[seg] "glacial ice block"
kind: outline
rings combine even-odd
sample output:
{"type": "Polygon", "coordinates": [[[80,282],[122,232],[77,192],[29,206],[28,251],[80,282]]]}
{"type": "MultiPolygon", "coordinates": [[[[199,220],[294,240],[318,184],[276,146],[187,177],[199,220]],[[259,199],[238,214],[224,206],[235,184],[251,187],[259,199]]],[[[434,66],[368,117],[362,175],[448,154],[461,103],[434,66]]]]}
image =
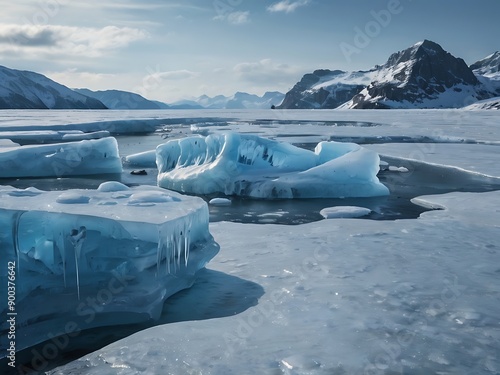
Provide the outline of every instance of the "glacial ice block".
{"type": "MultiPolygon", "coordinates": [[[[49,339],[48,334],[63,333],[67,322],[74,322],[78,330],[94,327],[145,321],[159,317],[165,299],[180,290],[191,286],[197,273],[218,251],[219,247],[210,234],[208,227],[209,215],[207,205],[201,198],[185,196],[156,187],[148,186],[129,188],[117,182],[106,182],[96,190],[76,190],[44,192],[33,188],[22,190],[0,186],[0,258],[6,264],[0,271],[1,284],[7,286],[7,262],[16,262],[16,305],[18,332],[17,346],[18,350],[49,339]]],[[[0,323],[0,337],[6,338],[8,327],[5,320],[0,323]]],[[[1,303],[1,316],[7,316],[7,304],[1,303]]]]}
{"type": "Polygon", "coordinates": [[[16,147],[0,148],[0,178],[37,177],[58,177],[74,175],[106,174],[111,173],[122,173],[122,167],[116,139],[111,137],[96,140],[40,145],[29,145],[16,147]]]}
{"type": "Polygon", "coordinates": [[[256,136],[226,132],[202,137],[192,137],[170,141],[156,148],[156,161],[158,168],[158,185],[165,188],[192,194],[219,194],[243,196],[268,199],[277,198],[324,198],[347,197],[366,197],[388,195],[389,191],[377,178],[380,160],[378,154],[353,143],[322,142],[317,145],[314,152],[299,148],[287,143],[282,143],[256,136]]]}

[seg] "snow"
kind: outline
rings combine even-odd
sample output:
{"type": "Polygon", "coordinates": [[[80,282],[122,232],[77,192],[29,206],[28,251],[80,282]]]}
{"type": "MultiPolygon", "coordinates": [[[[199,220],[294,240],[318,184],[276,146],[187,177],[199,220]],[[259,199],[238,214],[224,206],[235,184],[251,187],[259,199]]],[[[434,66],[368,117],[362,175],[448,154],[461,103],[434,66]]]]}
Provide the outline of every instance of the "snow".
{"type": "Polygon", "coordinates": [[[377,180],[376,174],[379,170],[379,158],[377,154],[352,143],[322,142],[316,146],[315,152],[304,150],[287,143],[281,143],[260,137],[229,132],[225,132],[204,137],[192,137],[170,141],[157,147],[158,185],[165,188],[192,194],[208,194],[219,193],[265,199],[280,198],[364,197],[387,195],[389,190],[377,180]]]}
{"type": "Polygon", "coordinates": [[[123,172],[116,139],[109,137],[96,140],[86,140],[78,142],[60,143],[45,145],[33,145],[4,148],[0,148],[0,178],[25,177],[40,177],[102,174],[123,172]]]}
{"type": "Polygon", "coordinates": [[[206,285],[175,301],[187,311],[196,306],[197,312],[187,321],[163,325],[139,332],[55,370],[49,374],[156,374],[160,373],[235,374],[318,374],[449,373],[495,374],[500,370],[498,316],[498,232],[500,192],[482,194],[462,193],[423,197],[427,201],[444,206],[446,210],[428,212],[417,220],[403,220],[387,222],[339,219],[292,227],[268,225],[211,224],[211,230],[223,250],[209,265],[209,271],[222,272],[238,278],[238,288],[221,298],[229,298],[236,303],[245,303],[241,295],[254,293],[255,283],[261,287],[256,305],[249,303],[245,311],[232,315],[232,306],[219,306],[215,312],[212,302],[199,305],[199,298],[209,287],[222,281],[216,273],[207,275],[206,285]],[[212,319],[198,320],[204,316],[212,319]]]}
{"type": "Polygon", "coordinates": [[[356,218],[365,216],[370,214],[371,210],[363,207],[349,206],[335,206],[337,207],[332,207],[321,209],[320,213],[325,219],[346,218],[356,218]]]}
{"type": "MultiPolygon", "coordinates": [[[[73,321],[80,329],[145,321],[159,318],[165,299],[182,289],[190,287],[197,273],[219,250],[209,232],[207,204],[200,198],[184,196],[151,186],[129,188],[117,182],[107,182],[95,190],[76,190],[45,192],[35,189],[21,190],[5,187],[0,187],[0,211],[2,259],[17,260],[16,302],[17,322],[23,329],[23,337],[17,341],[19,350],[48,339],[51,332],[63,332],[66,322],[73,321]],[[99,306],[91,304],[97,299],[99,306]]],[[[7,325],[2,322],[1,333],[5,337],[7,325]]],[[[6,284],[6,273],[1,272],[2,283],[6,284]]]]}
{"type": "Polygon", "coordinates": [[[500,110],[500,97],[496,97],[494,98],[488,99],[476,102],[465,107],[464,106],[464,110],[484,110],[489,109],[500,110]]]}

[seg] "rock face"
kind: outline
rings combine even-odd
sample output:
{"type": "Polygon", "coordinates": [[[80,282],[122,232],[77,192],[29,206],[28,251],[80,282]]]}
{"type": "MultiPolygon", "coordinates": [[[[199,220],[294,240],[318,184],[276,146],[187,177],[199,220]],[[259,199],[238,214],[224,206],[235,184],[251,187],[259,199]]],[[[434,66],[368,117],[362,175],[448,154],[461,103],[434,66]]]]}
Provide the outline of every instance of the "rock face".
{"type": "Polygon", "coordinates": [[[339,70],[333,71],[322,69],[306,75],[287,93],[281,105],[276,108],[283,109],[328,109],[335,108],[349,100],[366,86],[363,83],[351,78],[352,74],[360,76],[364,76],[363,72],[350,73],[339,70]]]}
{"type": "MultiPolygon", "coordinates": [[[[478,61],[470,66],[476,76],[481,83],[484,88],[490,92],[494,93],[496,96],[500,96],[500,52],[497,51],[483,59],[478,61]]],[[[486,104],[486,106],[481,104],[482,109],[488,109],[497,108],[486,104]]]]}
{"type": "Polygon", "coordinates": [[[393,54],[384,65],[380,67],[376,75],[370,85],[355,96],[347,106],[354,109],[373,108],[438,108],[461,107],[474,101],[487,98],[487,93],[483,91],[479,81],[471,70],[462,59],[453,56],[444,50],[436,43],[426,40],[404,50],[393,54]]]}
{"type": "Polygon", "coordinates": [[[286,96],[280,108],[287,109],[323,109],[332,108],[355,109],[423,108],[454,108],[463,107],[477,101],[500,95],[500,80],[492,82],[498,75],[500,54],[496,53],[470,67],[462,60],[445,51],[440,45],[428,40],[424,40],[405,50],[392,54],[385,64],[368,71],[349,72],[324,70],[318,70],[303,77],[286,96]],[[471,68],[475,68],[474,73],[471,68]],[[492,77],[497,72],[497,76],[492,77]]]}
{"type": "Polygon", "coordinates": [[[490,55],[483,59],[478,61],[469,67],[473,70],[475,74],[486,76],[500,76],[500,51],[498,51],[490,55]]]}
{"type": "Polygon", "coordinates": [[[0,109],[108,109],[101,101],[75,92],[64,85],[59,84],[40,74],[28,71],[20,71],[0,66],[0,109]]]}
{"type": "Polygon", "coordinates": [[[117,90],[93,91],[86,89],[75,89],[75,91],[82,94],[96,99],[102,102],[110,109],[144,110],[149,109],[166,109],[169,107],[165,104],[151,101],[138,94],[130,92],[117,90]]]}

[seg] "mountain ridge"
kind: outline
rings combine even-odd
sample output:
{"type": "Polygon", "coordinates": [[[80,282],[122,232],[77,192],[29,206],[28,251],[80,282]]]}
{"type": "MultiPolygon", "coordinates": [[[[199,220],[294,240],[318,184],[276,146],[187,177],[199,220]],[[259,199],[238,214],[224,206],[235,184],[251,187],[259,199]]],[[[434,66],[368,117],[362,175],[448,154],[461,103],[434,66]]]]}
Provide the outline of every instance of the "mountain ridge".
{"type": "Polygon", "coordinates": [[[18,70],[0,66],[0,109],[107,109],[107,107],[100,101],[73,91],[69,88],[56,82],[41,74],[29,71],[18,70]]]}
{"type": "MultiPolygon", "coordinates": [[[[468,66],[463,59],[455,57],[445,50],[438,44],[429,40],[423,40],[404,50],[391,54],[385,64],[376,66],[372,69],[364,71],[347,72],[336,70],[317,70],[304,76],[286,95],[282,104],[277,108],[288,109],[329,109],[338,108],[345,109],[438,108],[459,108],[476,101],[487,99],[500,95],[500,80],[492,82],[492,78],[485,78],[468,66]]],[[[491,59],[480,65],[491,64],[491,59]]]]}

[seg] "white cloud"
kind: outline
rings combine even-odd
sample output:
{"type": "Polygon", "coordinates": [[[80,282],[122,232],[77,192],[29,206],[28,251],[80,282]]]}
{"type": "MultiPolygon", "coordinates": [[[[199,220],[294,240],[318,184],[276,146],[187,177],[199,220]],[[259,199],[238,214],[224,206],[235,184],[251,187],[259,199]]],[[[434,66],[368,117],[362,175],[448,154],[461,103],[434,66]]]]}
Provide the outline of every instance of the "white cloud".
{"type": "Polygon", "coordinates": [[[298,67],[274,62],[270,59],[264,59],[257,62],[246,62],[235,65],[233,71],[239,79],[248,82],[255,84],[263,84],[270,85],[275,84],[279,86],[285,84],[287,85],[295,83],[300,77],[302,69],[298,67]]]}
{"type": "Polygon", "coordinates": [[[231,12],[226,14],[222,14],[217,16],[213,18],[215,20],[226,21],[231,24],[236,25],[240,25],[245,24],[250,22],[250,12],[248,11],[237,11],[235,12],[231,12]]]}
{"type": "Polygon", "coordinates": [[[0,25],[0,53],[4,53],[15,52],[19,54],[32,55],[42,50],[45,55],[61,55],[97,57],[107,54],[112,50],[116,50],[126,47],[133,42],[148,37],[148,33],[141,29],[125,27],[107,26],[100,28],[77,27],[53,25],[5,25],[0,25]]]}
{"type": "Polygon", "coordinates": [[[154,72],[145,77],[145,79],[150,80],[148,79],[163,80],[179,80],[190,79],[198,76],[198,73],[187,70],[177,70],[175,71],[169,71],[159,72],[161,71],[154,72]]]}
{"type": "Polygon", "coordinates": [[[45,72],[44,74],[55,81],[65,85],[71,88],[90,88],[95,90],[104,89],[110,89],[115,87],[109,87],[109,82],[114,80],[117,76],[115,74],[97,73],[81,71],[75,68],[71,68],[61,72],[45,72]]]}
{"type": "Polygon", "coordinates": [[[303,0],[293,1],[287,0],[283,0],[281,1],[273,4],[266,9],[271,12],[281,12],[290,13],[294,11],[299,7],[308,5],[310,2],[310,0],[303,0]]]}

